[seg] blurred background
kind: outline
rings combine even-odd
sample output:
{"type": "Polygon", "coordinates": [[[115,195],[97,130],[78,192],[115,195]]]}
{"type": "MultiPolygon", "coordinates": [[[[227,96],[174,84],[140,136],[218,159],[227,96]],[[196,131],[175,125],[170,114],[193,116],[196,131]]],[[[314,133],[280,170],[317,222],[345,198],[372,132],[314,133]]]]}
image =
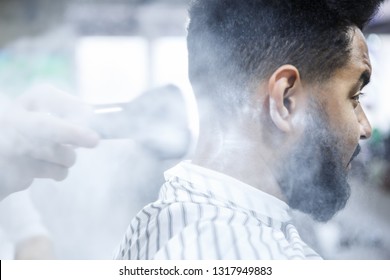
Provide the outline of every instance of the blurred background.
{"type": "MultiPolygon", "coordinates": [[[[48,83],[79,97],[89,103],[99,105],[130,101],[140,96],[146,90],[170,83],[179,86],[187,103],[186,110],[190,112],[188,124],[192,137],[196,137],[196,110],[187,76],[186,29],[188,0],[0,0],[0,93],[12,97],[18,96],[35,84],[48,83]]],[[[96,150],[80,150],[77,162],[66,181],[58,183],[47,180],[37,180],[29,191],[11,196],[1,206],[6,210],[0,212],[0,258],[7,259],[17,258],[24,247],[33,249],[36,258],[79,259],[111,259],[132,217],[146,204],[154,200],[163,181],[163,171],[182,159],[183,155],[176,158],[162,158],[138,143],[130,140],[104,140],[96,150]],[[50,245],[41,246],[33,236],[45,237],[50,245]],[[11,206],[21,204],[26,205],[21,209],[11,206]],[[26,240],[32,240],[33,244],[26,247],[26,240]]],[[[378,15],[365,31],[374,71],[371,84],[365,89],[366,95],[362,100],[374,130],[373,137],[362,145],[363,151],[353,166],[352,187],[352,196],[346,208],[327,224],[317,224],[308,217],[297,213],[296,217],[303,237],[327,259],[390,259],[390,108],[390,4],[388,0],[378,15]]]]}

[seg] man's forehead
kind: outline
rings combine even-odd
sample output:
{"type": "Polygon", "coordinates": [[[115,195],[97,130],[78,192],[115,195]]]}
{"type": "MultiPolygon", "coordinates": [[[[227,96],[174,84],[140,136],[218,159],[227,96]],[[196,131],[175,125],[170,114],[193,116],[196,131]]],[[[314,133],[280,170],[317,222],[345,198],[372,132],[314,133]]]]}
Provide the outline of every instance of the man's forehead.
{"type": "MultiPolygon", "coordinates": [[[[372,70],[367,44],[364,36],[362,32],[357,28],[350,30],[351,41],[350,46],[350,58],[348,62],[345,66],[340,68],[336,70],[333,77],[335,78],[337,82],[352,87],[356,88],[359,86],[360,90],[364,86],[369,82],[372,70]]],[[[334,85],[335,79],[330,83],[330,87],[334,85]]]]}
{"type": "Polygon", "coordinates": [[[356,67],[360,68],[360,72],[368,71],[371,73],[372,68],[369,56],[369,53],[366,41],[364,36],[360,30],[356,28],[356,29],[353,30],[352,38],[351,51],[351,61],[354,65],[356,67]]]}

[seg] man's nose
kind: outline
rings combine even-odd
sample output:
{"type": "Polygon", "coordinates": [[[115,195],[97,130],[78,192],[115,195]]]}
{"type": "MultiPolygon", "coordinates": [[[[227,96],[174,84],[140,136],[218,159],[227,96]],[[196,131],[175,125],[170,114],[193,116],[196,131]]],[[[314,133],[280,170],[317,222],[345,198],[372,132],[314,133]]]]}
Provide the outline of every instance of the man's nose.
{"type": "Polygon", "coordinates": [[[361,105],[360,105],[356,108],[357,112],[357,115],[360,127],[360,139],[367,139],[371,137],[372,132],[372,128],[368,119],[361,105]]]}

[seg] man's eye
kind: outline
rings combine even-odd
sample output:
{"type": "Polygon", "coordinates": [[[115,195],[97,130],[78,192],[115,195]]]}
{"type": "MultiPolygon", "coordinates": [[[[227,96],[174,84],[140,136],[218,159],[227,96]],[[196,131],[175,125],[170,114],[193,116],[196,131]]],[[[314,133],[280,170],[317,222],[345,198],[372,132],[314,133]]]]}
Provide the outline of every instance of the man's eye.
{"type": "Polygon", "coordinates": [[[359,102],[360,100],[360,94],[354,96],[351,98],[355,101],[359,102]]]}
{"type": "Polygon", "coordinates": [[[351,98],[355,103],[355,107],[357,107],[357,106],[360,102],[360,97],[361,97],[365,94],[361,92],[359,92],[359,93],[355,95],[351,98]]]}

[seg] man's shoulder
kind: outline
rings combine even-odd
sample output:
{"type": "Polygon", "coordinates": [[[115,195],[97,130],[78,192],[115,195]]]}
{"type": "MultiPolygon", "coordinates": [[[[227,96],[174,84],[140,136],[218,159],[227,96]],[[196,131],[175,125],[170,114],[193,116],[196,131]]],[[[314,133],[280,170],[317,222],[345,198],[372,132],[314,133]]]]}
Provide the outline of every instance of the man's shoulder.
{"type": "Polygon", "coordinates": [[[282,228],[275,227],[275,223],[263,221],[257,217],[255,213],[251,213],[232,208],[205,203],[196,203],[189,201],[158,201],[147,206],[138,213],[132,224],[131,234],[126,242],[131,258],[176,259],[279,259],[306,258],[306,253],[309,249],[295,234],[294,228],[288,225],[286,233],[282,228]]]}
{"type": "Polygon", "coordinates": [[[286,241],[282,232],[274,229],[267,225],[256,222],[244,222],[237,220],[219,219],[207,218],[203,217],[194,222],[180,228],[171,238],[167,239],[161,249],[156,252],[155,259],[248,259],[289,259],[289,245],[286,241]]]}

